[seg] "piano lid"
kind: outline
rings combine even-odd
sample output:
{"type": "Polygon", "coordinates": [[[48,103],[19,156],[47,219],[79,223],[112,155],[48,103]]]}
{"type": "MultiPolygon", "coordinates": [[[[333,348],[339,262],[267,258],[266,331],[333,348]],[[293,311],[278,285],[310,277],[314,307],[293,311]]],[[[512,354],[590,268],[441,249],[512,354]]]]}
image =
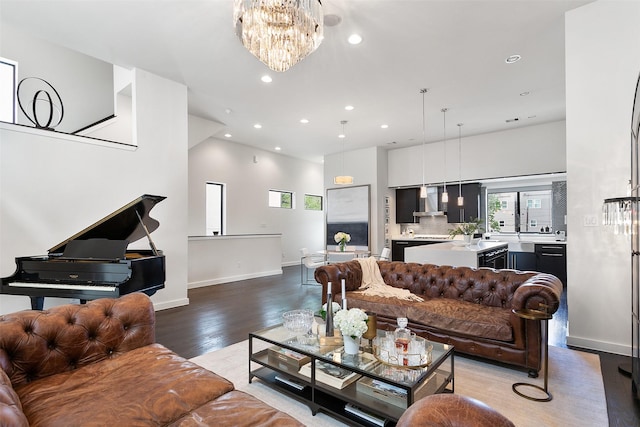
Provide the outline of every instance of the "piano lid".
{"type": "Polygon", "coordinates": [[[158,203],[166,198],[165,196],[158,196],[145,194],[134,200],[123,207],[100,220],[71,237],[49,249],[48,253],[56,253],[63,252],[67,244],[73,240],[83,240],[101,238],[115,240],[127,240],[131,243],[147,236],[144,228],[140,222],[139,216],[150,234],[152,232],[159,227],[159,222],[148,215],[152,208],[158,203]]]}

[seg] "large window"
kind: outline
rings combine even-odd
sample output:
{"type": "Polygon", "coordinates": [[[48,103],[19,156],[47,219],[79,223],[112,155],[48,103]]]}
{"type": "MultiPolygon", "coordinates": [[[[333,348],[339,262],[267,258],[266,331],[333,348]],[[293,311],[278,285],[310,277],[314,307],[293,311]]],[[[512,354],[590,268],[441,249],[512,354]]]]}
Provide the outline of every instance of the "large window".
{"type": "Polygon", "coordinates": [[[269,207],[283,208],[288,209],[293,209],[294,205],[294,196],[292,192],[275,190],[269,190],[269,207]]]}
{"type": "Polygon", "coordinates": [[[507,191],[495,190],[489,190],[487,196],[488,232],[551,232],[553,219],[552,212],[552,189],[516,189],[507,191]]]}
{"type": "Polygon", "coordinates": [[[224,212],[225,207],[224,200],[224,184],[207,182],[206,185],[206,235],[220,235],[224,234],[224,221],[225,217],[224,212]]]}

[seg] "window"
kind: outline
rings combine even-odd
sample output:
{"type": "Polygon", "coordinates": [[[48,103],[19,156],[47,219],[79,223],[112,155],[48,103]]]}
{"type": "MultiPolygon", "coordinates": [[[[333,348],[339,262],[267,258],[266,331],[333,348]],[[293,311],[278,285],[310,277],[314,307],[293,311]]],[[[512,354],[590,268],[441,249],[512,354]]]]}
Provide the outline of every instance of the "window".
{"type": "Polygon", "coordinates": [[[269,207],[275,207],[289,209],[293,209],[293,201],[294,197],[292,192],[281,191],[275,190],[269,190],[269,207]]]}
{"type": "Polygon", "coordinates": [[[322,196],[320,196],[305,194],[304,202],[304,206],[305,210],[314,210],[321,211],[323,208],[323,203],[322,205],[323,200],[322,196]]]}
{"type": "Polygon", "coordinates": [[[224,189],[224,184],[207,182],[206,185],[206,235],[220,235],[224,234],[224,221],[225,217],[224,212],[224,198],[225,194],[224,189]]]}
{"type": "Polygon", "coordinates": [[[539,199],[527,199],[527,208],[531,208],[540,209],[541,207],[541,200],[539,199]]]}
{"type": "Polygon", "coordinates": [[[489,232],[549,232],[552,228],[552,189],[536,189],[519,188],[507,191],[491,190],[487,193],[487,212],[488,222],[487,227],[489,232]]]}

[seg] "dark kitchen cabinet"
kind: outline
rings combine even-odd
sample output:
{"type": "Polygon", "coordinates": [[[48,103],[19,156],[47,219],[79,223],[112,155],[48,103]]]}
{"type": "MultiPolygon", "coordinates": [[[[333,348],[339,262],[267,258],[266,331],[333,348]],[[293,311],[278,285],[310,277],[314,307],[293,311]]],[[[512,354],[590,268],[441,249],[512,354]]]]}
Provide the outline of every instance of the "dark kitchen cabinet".
{"type": "Polygon", "coordinates": [[[509,252],[509,268],[521,271],[538,271],[537,264],[536,256],[535,252],[509,252]]]}
{"type": "Polygon", "coordinates": [[[414,212],[419,211],[419,200],[420,202],[419,194],[420,188],[404,188],[402,189],[396,189],[396,223],[400,224],[417,222],[416,217],[412,216],[414,212]]]}
{"type": "Polygon", "coordinates": [[[537,271],[552,274],[560,279],[565,287],[566,286],[567,280],[566,251],[566,244],[535,244],[535,250],[537,271]]]}
{"type": "MultiPolygon", "coordinates": [[[[453,223],[470,222],[472,219],[479,218],[480,206],[480,201],[481,187],[479,183],[468,183],[462,185],[460,189],[458,185],[447,185],[447,191],[449,195],[449,201],[445,206],[440,202],[441,205],[440,209],[446,212],[448,223],[453,223]],[[457,199],[460,192],[464,198],[464,204],[462,208],[457,205],[457,199]]],[[[441,201],[442,187],[439,187],[439,199],[441,201]]]]}

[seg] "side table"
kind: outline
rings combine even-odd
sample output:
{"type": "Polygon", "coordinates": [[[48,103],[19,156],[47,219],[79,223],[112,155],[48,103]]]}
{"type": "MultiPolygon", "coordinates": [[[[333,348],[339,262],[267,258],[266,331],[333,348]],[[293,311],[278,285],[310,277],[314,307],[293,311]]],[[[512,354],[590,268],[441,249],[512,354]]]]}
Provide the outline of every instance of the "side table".
{"type": "Polygon", "coordinates": [[[518,316],[529,321],[541,321],[543,324],[544,337],[543,335],[544,362],[544,387],[528,383],[519,382],[512,385],[513,391],[520,396],[530,400],[542,402],[547,402],[552,400],[552,396],[548,389],[548,320],[552,319],[552,315],[545,311],[547,307],[541,304],[542,310],[524,309],[519,310],[515,309],[511,311],[518,316]],[[525,394],[517,389],[520,387],[530,387],[542,391],[547,397],[533,397],[525,394]]]}

